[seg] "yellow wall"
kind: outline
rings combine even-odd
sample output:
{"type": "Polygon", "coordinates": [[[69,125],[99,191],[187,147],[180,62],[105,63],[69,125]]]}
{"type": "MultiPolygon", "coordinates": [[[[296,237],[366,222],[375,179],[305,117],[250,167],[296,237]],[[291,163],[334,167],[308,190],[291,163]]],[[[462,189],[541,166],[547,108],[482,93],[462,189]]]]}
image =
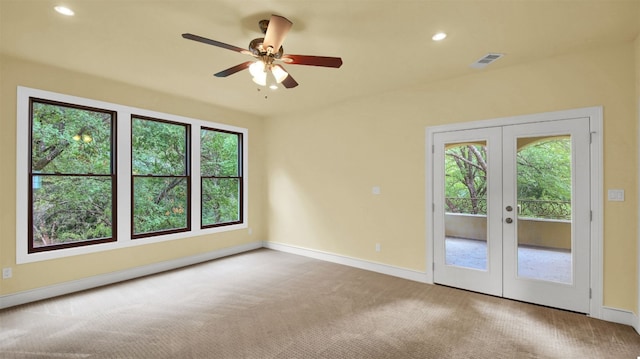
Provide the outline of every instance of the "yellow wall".
{"type": "Polygon", "coordinates": [[[635,45],[629,43],[496,70],[487,69],[474,75],[427,84],[370,97],[360,98],[321,110],[270,119],[266,122],[268,196],[268,237],[270,241],[333,253],[420,271],[426,268],[425,177],[425,128],[429,126],[602,105],[604,110],[604,188],[620,188],[626,191],[625,202],[604,202],[604,305],[637,312],[637,258],[638,186],[637,181],[638,145],[635,88],[635,45]],[[381,186],[381,195],[372,195],[372,186],[381,186]],[[375,243],[381,243],[381,252],[375,252],[375,243]]]}
{"type": "Polygon", "coordinates": [[[263,120],[253,116],[221,109],[210,105],[126,85],[108,80],[5,57],[0,57],[0,121],[2,130],[0,134],[0,161],[3,174],[0,178],[0,201],[4,209],[0,212],[0,267],[13,267],[13,278],[0,281],[0,296],[102,274],[212,251],[223,248],[263,240],[266,233],[266,223],[263,215],[264,197],[263,120]],[[16,89],[18,85],[173,114],[249,128],[249,224],[254,233],[250,236],[247,229],[140,246],[35,263],[16,265],[15,231],[16,182],[16,89]]]}

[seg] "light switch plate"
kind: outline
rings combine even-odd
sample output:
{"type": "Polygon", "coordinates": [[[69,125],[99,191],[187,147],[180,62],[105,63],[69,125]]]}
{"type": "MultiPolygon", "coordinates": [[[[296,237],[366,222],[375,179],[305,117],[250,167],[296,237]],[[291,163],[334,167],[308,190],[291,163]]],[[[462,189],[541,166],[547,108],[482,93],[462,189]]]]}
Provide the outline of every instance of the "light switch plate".
{"type": "Polygon", "coordinates": [[[624,190],[622,189],[609,189],[608,192],[608,201],[624,201],[624,190]]]}
{"type": "Polygon", "coordinates": [[[374,186],[372,189],[372,194],[377,195],[381,194],[381,188],[378,186],[374,186]]]}
{"type": "Polygon", "coordinates": [[[3,268],[2,271],[2,278],[4,279],[8,279],[12,277],[12,268],[8,267],[9,268],[3,268]]]}

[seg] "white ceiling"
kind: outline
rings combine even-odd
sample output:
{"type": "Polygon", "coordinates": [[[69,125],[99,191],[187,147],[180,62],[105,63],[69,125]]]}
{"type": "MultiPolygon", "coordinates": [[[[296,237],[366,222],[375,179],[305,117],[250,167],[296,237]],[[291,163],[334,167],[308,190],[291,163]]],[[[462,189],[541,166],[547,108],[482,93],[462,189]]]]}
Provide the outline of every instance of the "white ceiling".
{"type": "Polygon", "coordinates": [[[0,0],[0,51],[5,54],[153,89],[267,117],[280,113],[311,111],[353,98],[481,71],[486,71],[608,44],[633,41],[640,31],[640,0],[566,0],[436,1],[420,0],[272,0],[266,1],[206,0],[0,0]],[[180,35],[188,32],[244,48],[253,38],[262,37],[257,24],[260,19],[268,19],[272,13],[288,17],[294,24],[284,43],[285,53],[342,57],[344,64],[340,69],[287,65],[287,69],[300,85],[295,88],[259,92],[246,70],[225,78],[215,78],[212,74],[252,58],[246,55],[184,39],[180,35]],[[505,53],[505,57],[483,70],[472,69],[468,65],[489,52],[505,53]],[[65,17],[54,12],[53,5],[65,4],[75,11],[75,17],[65,17]],[[431,37],[436,31],[446,31],[450,36],[441,43],[432,42],[431,37]]]}

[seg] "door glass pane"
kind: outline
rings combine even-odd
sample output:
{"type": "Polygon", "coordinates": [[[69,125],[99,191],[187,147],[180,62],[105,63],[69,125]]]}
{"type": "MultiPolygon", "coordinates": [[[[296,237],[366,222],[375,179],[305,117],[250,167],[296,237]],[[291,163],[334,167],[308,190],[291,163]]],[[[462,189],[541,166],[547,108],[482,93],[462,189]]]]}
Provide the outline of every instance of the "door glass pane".
{"type": "Polygon", "coordinates": [[[446,144],[445,149],[445,209],[445,264],[487,271],[487,141],[476,141],[472,143],[464,143],[446,144]]]}
{"type": "Polygon", "coordinates": [[[513,209],[517,217],[518,257],[518,276],[526,278],[564,283],[572,283],[572,218],[571,203],[572,189],[571,136],[562,136],[517,138],[517,208],[513,209]]]}

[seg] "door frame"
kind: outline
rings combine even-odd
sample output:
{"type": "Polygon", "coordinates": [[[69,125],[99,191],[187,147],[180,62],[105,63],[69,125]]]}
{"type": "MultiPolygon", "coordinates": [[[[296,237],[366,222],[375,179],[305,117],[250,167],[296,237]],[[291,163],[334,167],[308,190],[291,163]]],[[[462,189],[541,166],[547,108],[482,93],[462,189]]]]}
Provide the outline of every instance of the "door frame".
{"type": "Polygon", "coordinates": [[[589,118],[591,136],[590,157],[590,187],[592,219],[590,225],[590,291],[591,295],[588,315],[595,318],[602,319],[603,297],[603,179],[603,110],[601,106],[584,108],[492,119],[427,127],[425,132],[426,140],[425,152],[426,158],[425,177],[426,181],[426,282],[434,284],[434,219],[434,181],[433,177],[434,147],[433,137],[435,133],[444,132],[521,124],[581,118],[589,118]]]}

